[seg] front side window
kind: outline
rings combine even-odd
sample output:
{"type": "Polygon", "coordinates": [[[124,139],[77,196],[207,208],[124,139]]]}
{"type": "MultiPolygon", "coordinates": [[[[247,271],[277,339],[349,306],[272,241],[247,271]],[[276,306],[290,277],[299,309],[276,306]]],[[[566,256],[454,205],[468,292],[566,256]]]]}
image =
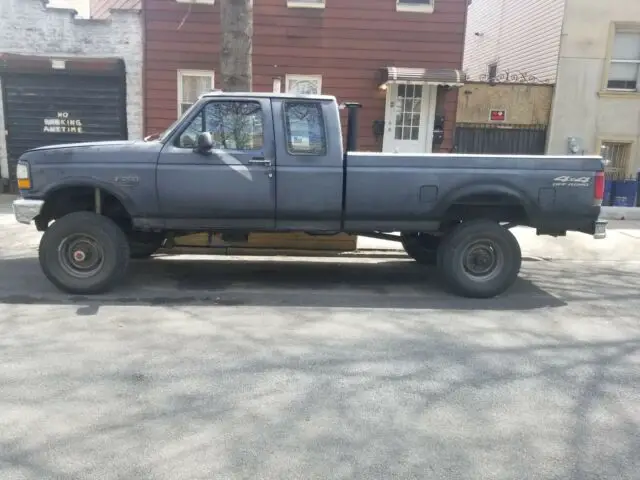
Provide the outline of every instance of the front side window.
{"type": "Polygon", "coordinates": [[[208,102],[199,113],[190,123],[180,137],[178,146],[185,148],[192,148],[196,145],[198,135],[204,132],[211,133],[215,149],[243,151],[260,150],[263,146],[263,121],[261,105],[257,102],[227,101],[221,101],[208,102]]]}
{"type": "Polygon", "coordinates": [[[284,110],[288,152],[293,155],[316,155],[321,156],[326,154],[327,147],[325,127],[323,117],[321,104],[317,102],[289,101],[285,103],[284,110]]]}
{"type": "Polygon", "coordinates": [[[613,47],[611,54],[611,62],[609,68],[609,75],[607,83],[607,88],[612,90],[633,91],[638,91],[640,88],[640,31],[619,31],[616,32],[613,47]]]}

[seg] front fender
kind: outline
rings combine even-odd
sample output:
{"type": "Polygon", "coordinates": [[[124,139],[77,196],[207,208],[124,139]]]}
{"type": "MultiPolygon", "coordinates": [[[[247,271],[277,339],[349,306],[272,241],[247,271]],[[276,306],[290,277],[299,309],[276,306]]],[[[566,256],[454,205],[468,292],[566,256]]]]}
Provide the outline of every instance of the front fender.
{"type": "Polygon", "coordinates": [[[57,191],[67,188],[80,187],[99,188],[105,192],[112,195],[118,199],[132,217],[136,215],[139,210],[131,197],[123,188],[95,177],[74,177],[61,180],[48,185],[43,189],[41,195],[45,199],[57,191]]]}

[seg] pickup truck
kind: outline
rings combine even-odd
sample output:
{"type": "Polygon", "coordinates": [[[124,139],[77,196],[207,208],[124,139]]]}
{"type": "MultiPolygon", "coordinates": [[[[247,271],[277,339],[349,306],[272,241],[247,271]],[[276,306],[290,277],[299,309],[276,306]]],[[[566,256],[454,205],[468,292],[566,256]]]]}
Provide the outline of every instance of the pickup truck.
{"type": "Polygon", "coordinates": [[[458,295],[484,299],[504,293],[516,280],[523,260],[519,244],[509,229],[515,225],[534,227],[539,235],[561,236],[572,230],[604,239],[607,223],[598,220],[604,192],[603,158],[595,156],[514,156],[438,154],[393,154],[357,151],[358,104],[348,104],[347,146],[344,150],[339,107],[335,97],[213,92],[202,95],[177,121],[155,139],[60,145],[37,148],[22,155],[16,168],[20,197],[12,204],[17,222],[32,223],[42,232],[38,258],[45,276],[61,290],[76,294],[96,294],[110,290],[122,281],[131,258],[146,258],[178,236],[201,232],[213,232],[232,242],[242,241],[251,232],[303,232],[313,235],[346,233],[400,241],[408,255],[421,264],[436,266],[445,286],[458,295]]]}

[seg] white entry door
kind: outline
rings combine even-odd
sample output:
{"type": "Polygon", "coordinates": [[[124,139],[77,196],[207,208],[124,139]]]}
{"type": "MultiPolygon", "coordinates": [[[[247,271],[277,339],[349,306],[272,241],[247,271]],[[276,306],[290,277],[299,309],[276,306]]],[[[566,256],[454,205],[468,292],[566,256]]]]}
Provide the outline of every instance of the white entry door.
{"type": "Polygon", "coordinates": [[[435,111],[435,105],[436,87],[420,84],[389,84],[386,98],[385,131],[383,141],[383,151],[401,153],[430,153],[432,149],[433,127],[435,111]]]}

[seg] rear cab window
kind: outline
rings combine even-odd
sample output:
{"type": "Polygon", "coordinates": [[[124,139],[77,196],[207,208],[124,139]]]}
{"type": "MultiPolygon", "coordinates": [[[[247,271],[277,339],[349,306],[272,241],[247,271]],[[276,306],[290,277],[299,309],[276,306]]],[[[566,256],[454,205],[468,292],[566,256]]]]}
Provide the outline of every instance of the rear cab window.
{"type": "Polygon", "coordinates": [[[299,100],[288,100],[284,102],[284,115],[286,144],[288,155],[297,156],[302,155],[323,156],[327,154],[327,140],[325,124],[323,115],[322,104],[318,102],[299,100]]]}

